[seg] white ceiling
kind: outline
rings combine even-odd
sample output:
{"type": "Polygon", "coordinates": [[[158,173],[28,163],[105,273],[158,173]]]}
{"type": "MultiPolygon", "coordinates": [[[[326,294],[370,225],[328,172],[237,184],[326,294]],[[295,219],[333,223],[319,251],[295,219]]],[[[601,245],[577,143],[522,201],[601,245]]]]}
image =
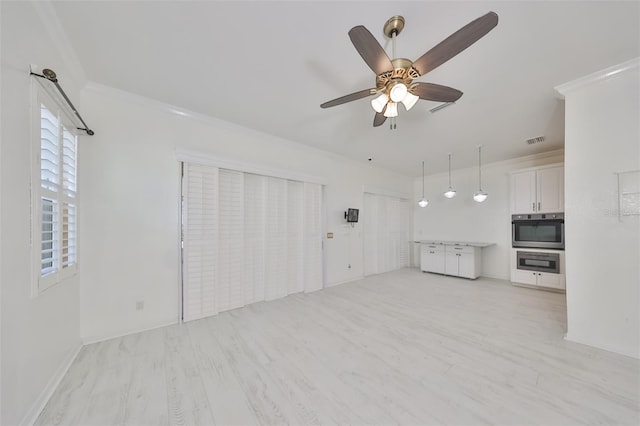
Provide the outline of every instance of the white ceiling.
{"type": "Polygon", "coordinates": [[[89,80],[166,102],[173,105],[366,162],[370,156],[378,166],[419,177],[423,158],[429,174],[447,170],[447,153],[452,152],[454,169],[475,165],[477,160],[476,145],[483,144],[483,161],[490,162],[563,148],[564,106],[553,91],[555,86],[640,56],[640,1],[602,2],[536,1],[463,2],[439,1],[358,1],[340,2],[318,1],[54,1],[54,9],[89,80]],[[418,80],[451,86],[465,93],[456,104],[431,115],[427,110],[438,104],[421,101],[409,112],[401,110],[395,131],[385,126],[372,128],[374,113],[367,98],[328,109],[320,109],[321,102],[374,86],[375,77],[352,45],[346,32],[355,25],[366,25],[390,55],[391,44],[382,34],[383,23],[393,15],[404,15],[407,24],[397,40],[398,56],[414,60],[465,24],[491,10],[499,15],[499,25],[467,50],[418,80]],[[545,135],[546,142],[529,146],[524,140],[545,135]]]}

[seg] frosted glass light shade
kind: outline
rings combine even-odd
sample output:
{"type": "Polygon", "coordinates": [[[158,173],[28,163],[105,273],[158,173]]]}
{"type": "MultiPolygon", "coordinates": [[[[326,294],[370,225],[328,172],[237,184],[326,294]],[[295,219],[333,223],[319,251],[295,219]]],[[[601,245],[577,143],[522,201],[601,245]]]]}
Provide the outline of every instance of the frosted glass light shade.
{"type": "Polygon", "coordinates": [[[489,194],[487,194],[481,190],[477,192],[476,192],[473,197],[473,200],[480,203],[485,201],[487,199],[488,195],[489,194]]]}
{"type": "Polygon", "coordinates": [[[420,207],[422,208],[427,207],[427,206],[429,202],[427,199],[423,198],[418,201],[419,208],[420,207]]]}
{"type": "Polygon", "coordinates": [[[408,92],[408,90],[405,84],[401,83],[396,83],[390,90],[389,94],[390,98],[393,102],[400,102],[404,99],[408,92]]]}
{"type": "Polygon", "coordinates": [[[450,187],[449,188],[443,195],[447,198],[451,198],[455,197],[456,193],[456,191],[450,187]]]}
{"type": "Polygon", "coordinates": [[[407,111],[411,109],[415,104],[418,101],[419,97],[408,92],[407,92],[402,102],[404,105],[407,111]]]}
{"type": "Polygon", "coordinates": [[[397,103],[393,102],[389,102],[384,113],[384,116],[388,118],[397,117],[398,115],[397,107],[397,103]]]}
{"type": "Polygon", "coordinates": [[[386,94],[382,93],[381,95],[371,100],[371,104],[373,108],[376,112],[381,113],[383,110],[388,101],[388,98],[386,94]]]}

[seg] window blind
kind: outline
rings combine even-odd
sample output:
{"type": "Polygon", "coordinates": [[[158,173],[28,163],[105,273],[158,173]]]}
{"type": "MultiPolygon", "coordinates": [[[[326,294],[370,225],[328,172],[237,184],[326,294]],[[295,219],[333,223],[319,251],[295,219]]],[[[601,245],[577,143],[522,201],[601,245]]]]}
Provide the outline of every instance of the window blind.
{"type": "Polygon", "coordinates": [[[34,290],[41,291],[59,282],[64,278],[75,272],[77,263],[77,203],[76,199],[77,183],[77,138],[73,131],[65,127],[61,121],[59,111],[48,107],[44,99],[38,103],[40,128],[38,165],[34,172],[34,180],[38,180],[35,173],[39,174],[40,183],[34,192],[33,206],[38,209],[34,214],[34,253],[39,264],[39,274],[34,290]]]}

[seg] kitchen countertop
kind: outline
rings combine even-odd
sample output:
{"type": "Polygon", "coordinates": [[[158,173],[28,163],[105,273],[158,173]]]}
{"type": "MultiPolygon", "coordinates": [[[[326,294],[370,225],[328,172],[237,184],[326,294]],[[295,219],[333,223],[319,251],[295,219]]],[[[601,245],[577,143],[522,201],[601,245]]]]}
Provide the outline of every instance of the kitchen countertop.
{"type": "Polygon", "coordinates": [[[494,245],[496,243],[480,242],[455,241],[434,240],[419,240],[413,242],[423,244],[444,245],[448,245],[467,246],[478,247],[483,248],[494,245]]]}

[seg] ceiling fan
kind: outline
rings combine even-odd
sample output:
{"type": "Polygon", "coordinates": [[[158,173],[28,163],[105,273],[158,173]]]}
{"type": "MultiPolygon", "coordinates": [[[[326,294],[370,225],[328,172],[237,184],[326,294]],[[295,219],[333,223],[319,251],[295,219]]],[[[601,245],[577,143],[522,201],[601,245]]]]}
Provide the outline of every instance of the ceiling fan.
{"type": "Polygon", "coordinates": [[[354,46],[366,63],[376,74],[376,87],[349,94],[321,104],[322,109],[332,107],[373,95],[378,95],[370,102],[376,113],[373,122],[374,127],[382,125],[388,117],[392,119],[391,127],[395,129],[395,119],[398,115],[398,103],[402,103],[407,111],[411,109],[419,99],[441,102],[454,102],[462,96],[462,92],[453,88],[432,83],[414,82],[413,80],[433,70],[461,52],[481,38],[498,24],[498,15],[492,11],[471,22],[454,33],[413,62],[404,58],[397,58],[395,52],[395,38],[402,31],[405,22],[403,16],[394,16],[385,23],[383,30],[386,37],[392,39],[394,59],[390,59],[385,51],[372,34],[363,26],[357,26],[351,29],[348,34],[354,46]]]}

